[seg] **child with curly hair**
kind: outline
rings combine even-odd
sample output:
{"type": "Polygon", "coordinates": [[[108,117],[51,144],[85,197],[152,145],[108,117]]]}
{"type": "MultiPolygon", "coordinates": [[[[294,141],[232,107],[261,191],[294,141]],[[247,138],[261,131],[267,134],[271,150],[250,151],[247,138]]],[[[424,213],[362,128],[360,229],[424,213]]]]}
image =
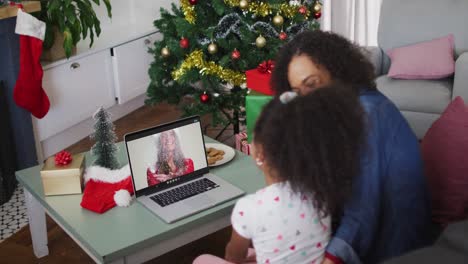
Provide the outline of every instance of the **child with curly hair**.
{"type": "Polygon", "coordinates": [[[363,111],[355,94],[339,85],[332,85],[326,89],[321,89],[300,97],[294,92],[286,92],[266,105],[256,124],[254,135],[252,156],[264,175],[267,186],[253,194],[248,195],[238,200],[233,210],[231,220],[233,229],[231,239],[226,248],[225,259],[209,255],[203,255],[194,260],[195,264],[228,263],[287,263],[302,264],[319,263],[324,259],[325,250],[331,235],[331,216],[342,210],[344,203],[351,191],[353,179],[359,172],[359,158],[364,136],[363,111]],[[249,249],[252,242],[254,249],[249,249]]]}

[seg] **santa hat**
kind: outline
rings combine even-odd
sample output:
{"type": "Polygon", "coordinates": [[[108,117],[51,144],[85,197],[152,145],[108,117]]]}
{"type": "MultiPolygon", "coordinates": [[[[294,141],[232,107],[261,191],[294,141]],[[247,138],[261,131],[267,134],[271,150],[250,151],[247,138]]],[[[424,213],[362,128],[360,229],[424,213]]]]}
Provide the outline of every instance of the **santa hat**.
{"type": "Polygon", "coordinates": [[[87,168],[84,176],[85,188],[81,204],[82,207],[98,213],[103,213],[117,205],[120,206],[129,206],[134,192],[129,166],[127,165],[120,169],[112,170],[98,166],[94,166],[87,168]]]}

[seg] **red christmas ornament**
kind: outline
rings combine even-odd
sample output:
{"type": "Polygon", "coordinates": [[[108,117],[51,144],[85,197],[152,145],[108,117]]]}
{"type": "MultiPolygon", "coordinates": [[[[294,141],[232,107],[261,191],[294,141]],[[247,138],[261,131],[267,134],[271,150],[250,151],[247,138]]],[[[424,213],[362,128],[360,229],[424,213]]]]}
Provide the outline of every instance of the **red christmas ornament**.
{"type": "Polygon", "coordinates": [[[237,49],[234,49],[231,54],[231,58],[234,60],[238,60],[241,56],[240,50],[239,52],[237,49]]]}
{"type": "Polygon", "coordinates": [[[305,15],[307,12],[307,8],[305,6],[301,6],[300,8],[299,6],[298,12],[303,15],[305,15]]]}
{"type": "Polygon", "coordinates": [[[64,166],[70,164],[73,159],[70,153],[66,151],[62,151],[56,154],[54,159],[55,161],[55,165],[58,166],[64,166]]]}
{"type": "Polygon", "coordinates": [[[198,0],[189,0],[189,3],[192,5],[196,5],[198,2],[198,0]]]}
{"type": "Polygon", "coordinates": [[[200,99],[201,103],[204,103],[205,104],[210,100],[210,96],[205,92],[204,93],[200,95],[200,99]]]}
{"type": "Polygon", "coordinates": [[[287,35],[283,30],[279,35],[279,39],[284,41],[285,40],[286,40],[288,36],[287,35]]]}
{"type": "Polygon", "coordinates": [[[321,17],[322,13],[320,12],[316,12],[318,13],[314,13],[314,17],[315,19],[319,19],[321,17]]]}
{"type": "Polygon", "coordinates": [[[186,49],[189,47],[189,40],[186,38],[181,38],[180,42],[179,43],[181,48],[186,49]]]}

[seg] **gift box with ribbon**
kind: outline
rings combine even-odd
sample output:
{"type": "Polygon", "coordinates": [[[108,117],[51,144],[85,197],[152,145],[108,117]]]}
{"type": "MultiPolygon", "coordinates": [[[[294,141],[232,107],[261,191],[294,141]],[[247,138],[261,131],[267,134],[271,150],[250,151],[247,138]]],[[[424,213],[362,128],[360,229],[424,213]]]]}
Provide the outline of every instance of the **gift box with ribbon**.
{"type": "Polygon", "coordinates": [[[248,143],[251,143],[253,136],[253,132],[255,125],[257,119],[262,111],[264,106],[274,97],[267,95],[252,91],[246,96],[245,109],[246,107],[246,117],[247,135],[248,143]]]}
{"type": "Polygon", "coordinates": [[[40,173],[45,196],[52,195],[77,194],[82,193],[83,187],[83,174],[85,162],[85,155],[83,154],[72,155],[68,152],[62,151],[51,157],[46,160],[40,173]]]}
{"type": "Polygon", "coordinates": [[[251,144],[248,143],[247,138],[247,133],[245,132],[241,132],[235,135],[236,145],[236,149],[248,155],[250,155],[251,148],[251,144]]]}
{"type": "Polygon", "coordinates": [[[253,90],[266,95],[273,95],[274,93],[270,85],[270,80],[271,74],[274,68],[274,63],[272,60],[268,60],[261,63],[257,68],[246,71],[246,84],[249,89],[253,90]]]}

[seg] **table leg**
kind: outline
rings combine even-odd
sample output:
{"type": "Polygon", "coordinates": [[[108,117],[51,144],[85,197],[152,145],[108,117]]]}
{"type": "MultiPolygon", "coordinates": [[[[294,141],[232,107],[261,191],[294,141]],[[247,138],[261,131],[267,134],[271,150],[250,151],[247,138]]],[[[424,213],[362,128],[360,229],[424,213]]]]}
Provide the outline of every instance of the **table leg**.
{"type": "Polygon", "coordinates": [[[48,245],[47,232],[45,212],[43,207],[27,189],[23,187],[24,192],[29,222],[30,230],[32,241],[34,253],[37,258],[40,258],[49,255],[48,245]]]}

